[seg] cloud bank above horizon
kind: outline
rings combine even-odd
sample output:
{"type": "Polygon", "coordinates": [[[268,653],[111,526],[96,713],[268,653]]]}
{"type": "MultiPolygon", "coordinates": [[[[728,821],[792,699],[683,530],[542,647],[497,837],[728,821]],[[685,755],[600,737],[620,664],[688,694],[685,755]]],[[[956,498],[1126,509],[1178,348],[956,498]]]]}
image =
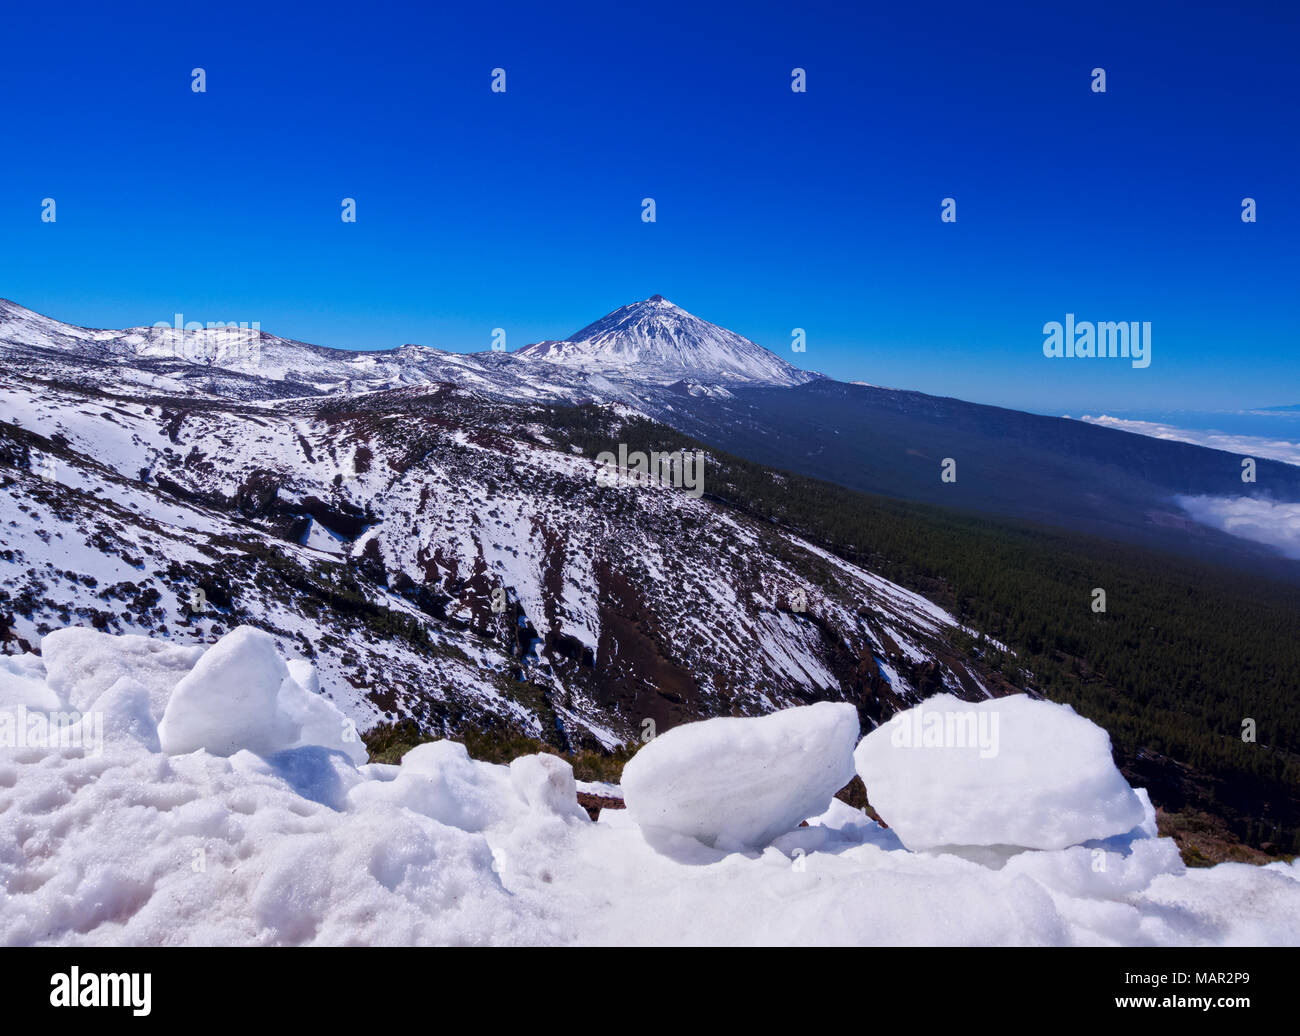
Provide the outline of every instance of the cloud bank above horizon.
{"type": "Polygon", "coordinates": [[[1085,414],[1079,419],[1086,422],[1150,437],[1183,442],[1247,456],[1270,459],[1300,467],[1300,443],[1284,440],[1206,430],[1186,429],[1161,423],[1113,417],[1104,414],[1096,416],[1085,414]]]}

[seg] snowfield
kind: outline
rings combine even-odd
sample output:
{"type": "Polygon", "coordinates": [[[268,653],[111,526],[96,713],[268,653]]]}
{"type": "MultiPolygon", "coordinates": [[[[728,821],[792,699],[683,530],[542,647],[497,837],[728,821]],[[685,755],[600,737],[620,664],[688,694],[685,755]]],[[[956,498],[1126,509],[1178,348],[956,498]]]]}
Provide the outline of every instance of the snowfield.
{"type": "Polygon", "coordinates": [[[896,734],[911,718],[880,727],[857,745],[856,765],[888,829],[831,795],[853,771],[856,716],[848,705],[819,703],[753,719],[719,719],[673,728],[643,748],[626,769],[627,810],[605,810],[594,824],[578,805],[572,771],[558,756],[527,756],[505,766],[476,762],[454,741],[429,742],[407,753],[400,766],[364,764],[350,720],[320,694],[309,665],[280,658],[269,635],[242,626],[205,650],[78,630],[58,630],[43,638],[42,652],[0,659],[0,944],[32,944],[1300,944],[1300,868],[1281,864],[1185,870],[1171,840],[1158,838],[1146,794],[1127,788],[1110,762],[1105,733],[1064,707],[1017,697],[973,705],[943,697],[918,707],[946,720],[910,726],[920,741],[896,734]],[[94,716],[96,736],[84,744],[50,747],[43,714],[75,711],[94,716]],[[997,738],[954,744],[952,737],[966,713],[998,715],[997,738]]]}

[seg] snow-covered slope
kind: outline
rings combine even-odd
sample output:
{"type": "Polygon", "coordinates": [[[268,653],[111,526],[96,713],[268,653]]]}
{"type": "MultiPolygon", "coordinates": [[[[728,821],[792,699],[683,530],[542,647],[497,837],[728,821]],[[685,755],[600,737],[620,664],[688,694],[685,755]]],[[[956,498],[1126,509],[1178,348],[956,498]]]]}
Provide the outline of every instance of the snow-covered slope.
{"type": "Polygon", "coordinates": [[[809,381],[818,376],[799,370],[755,342],[694,316],[657,294],[646,300],[623,306],[562,341],[548,341],[525,346],[513,355],[620,377],[634,376],[643,383],[668,384],[679,381],[736,383],[791,386],[809,381]]]}
{"type": "MultiPolygon", "coordinates": [[[[982,699],[999,685],[950,642],[958,622],[926,600],[776,528],[666,486],[602,486],[592,448],[579,445],[548,403],[501,402],[447,383],[358,394],[240,402],[118,381],[71,380],[26,356],[0,356],[0,528],[0,639],[11,652],[33,646],[51,628],[72,623],[202,645],[239,622],[267,629],[287,655],[313,661],[328,695],[364,730],[380,719],[412,718],[428,731],[452,733],[465,724],[513,727],[565,746],[608,746],[637,737],[648,719],[661,729],[701,715],[752,714],[823,698],[854,703],[866,723],[938,689],[982,699]],[[188,606],[198,590],[206,605],[188,606]]],[[[609,403],[587,418],[586,433],[613,450],[635,410],[609,403]]]]}

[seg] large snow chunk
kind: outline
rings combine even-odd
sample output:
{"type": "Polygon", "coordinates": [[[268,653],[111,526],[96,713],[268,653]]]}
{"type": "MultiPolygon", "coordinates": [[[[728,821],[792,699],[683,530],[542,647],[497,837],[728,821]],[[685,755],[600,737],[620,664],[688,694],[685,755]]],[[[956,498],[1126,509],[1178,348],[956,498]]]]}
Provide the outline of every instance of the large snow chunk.
{"type": "Polygon", "coordinates": [[[174,688],[157,731],[163,752],[174,755],[204,749],[215,755],[228,756],[243,748],[265,757],[289,746],[298,737],[299,727],[276,708],[282,684],[290,677],[271,635],[249,626],[242,626],[225,635],[205,653],[191,671],[174,688]]]}
{"type": "Polygon", "coordinates": [[[855,752],[856,767],[865,783],[871,804],[909,850],[921,850],[952,846],[1011,846],[1036,849],[1059,849],[1130,832],[1146,821],[1144,803],[1114,767],[1107,733],[1066,706],[1016,695],[970,704],[945,693],[895,717],[865,737],[855,752]]]}
{"type": "Polygon", "coordinates": [[[533,810],[573,817],[585,822],[589,820],[587,813],[578,803],[576,785],[571,764],[556,756],[542,753],[517,758],[509,764],[511,784],[518,795],[533,810]]]}
{"type": "Polygon", "coordinates": [[[509,771],[507,767],[475,761],[470,758],[464,745],[458,742],[439,740],[418,745],[404,755],[397,776],[390,781],[368,781],[351,789],[347,798],[349,809],[361,810],[383,806],[400,807],[467,831],[479,832],[500,820],[507,812],[505,804],[509,796],[509,771]]]}
{"type": "Polygon", "coordinates": [[[63,706],[58,697],[47,685],[41,666],[41,660],[31,655],[17,656],[0,656],[0,708],[16,712],[23,708],[52,712],[60,710],[63,706]]]}
{"type": "Polygon", "coordinates": [[[74,710],[87,711],[91,703],[125,676],[145,686],[149,694],[151,714],[156,722],[161,717],[173,689],[205,653],[199,646],[179,646],[137,635],[115,636],[87,628],[72,627],[50,632],[41,641],[41,651],[50,688],[74,710]]]}
{"type": "Polygon", "coordinates": [[[714,848],[728,850],[763,847],[805,819],[825,812],[833,795],[854,777],[853,749],[859,730],[856,709],[850,704],[825,702],[754,718],[718,718],[674,727],[644,746],[625,766],[621,782],[628,811],[648,837],[683,834],[714,848]]]}
{"type": "Polygon", "coordinates": [[[368,753],[356,730],[355,724],[349,719],[330,701],[321,695],[319,678],[311,664],[303,660],[290,660],[287,664],[289,679],[283,682],[278,694],[277,708],[280,713],[299,728],[299,734],[292,747],[319,746],[344,753],[356,766],[367,764],[368,753]]]}
{"type": "Polygon", "coordinates": [[[88,714],[102,720],[104,738],[108,741],[127,739],[138,742],[152,752],[160,751],[157,727],[151,713],[151,699],[148,689],[138,681],[127,676],[117,681],[91,704],[88,714]]]}

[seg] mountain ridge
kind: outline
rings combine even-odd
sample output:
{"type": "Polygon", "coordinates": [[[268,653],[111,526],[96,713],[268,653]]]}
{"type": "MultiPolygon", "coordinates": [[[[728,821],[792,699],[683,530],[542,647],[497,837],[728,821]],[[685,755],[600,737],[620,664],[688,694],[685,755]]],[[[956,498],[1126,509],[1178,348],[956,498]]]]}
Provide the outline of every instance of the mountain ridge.
{"type": "Polygon", "coordinates": [[[177,360],[279,380],[294,380],[319,392],[352,391],[351,382],[364,391],[437,380],[449,366],[465,369],[499,368],[501,356],[530,365],[533,374],[564,383],[587,374],[646,384],[666,385],[676,382],[796,385],[820,378],[820,374],[801,371],[757,343],[699,318],[659,296],[622,306],[584,327],[568,339],[533,343],[509,353],[493,349],[464,353],[413,343],[373,350],[322,346],[282,337],[253,326],[211,322],[204,328],[176,328],[166,324],[106,330],[69,324],[6,299],[0,299],[0,342],[102,359],[177,360]],[[312,361],[323,361],[325,377],[311,378],[312,361]],[[537,368],[539,360],[556,369],[537,368]]]}

